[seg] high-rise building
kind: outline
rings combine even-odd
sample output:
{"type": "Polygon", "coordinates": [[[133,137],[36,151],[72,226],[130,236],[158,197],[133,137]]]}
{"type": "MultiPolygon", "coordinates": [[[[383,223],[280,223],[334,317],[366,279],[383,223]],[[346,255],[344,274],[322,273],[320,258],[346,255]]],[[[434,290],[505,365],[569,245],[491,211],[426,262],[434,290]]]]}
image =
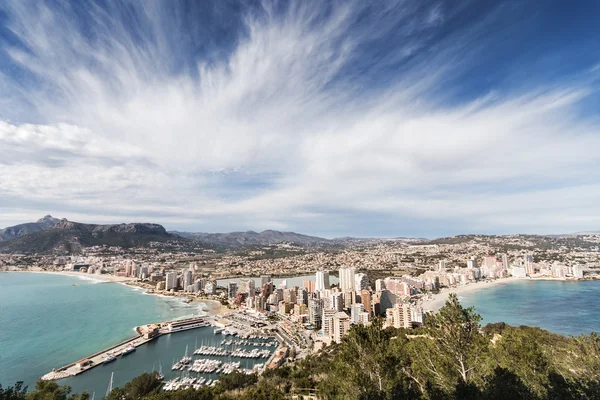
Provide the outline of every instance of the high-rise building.
{"type": "Polygon", "coordinates": [[[330,304],[329,308],[335,310],[336,312],[338,311],[342,311],[344,307],[344,305],[343,296],[341,292],[336,292],[332,293],[329,299],[330,300],[330,304]]]}
{"type": "Polygon", "coordinates": [[[315,281],[309,280],[304,280],[303,283],[303,287],[309,292],[307,293],[311,293],[315,292],[315,286],[316,288],[315,281]]]}
{"type": "Polygon", "coordinates": [[[183,272],[183,289],[187,291],[189,286],[191,286],[193,282],[193,273],[192,269],[188,269],[183,272]]]}
{"type": "Polygon", "coordinates": [[[237,296],[238,290],[238,286],[237,282],[229,282],[228,285],[228,297],[230,298],[234,298],[237,296]]]}
{"type": "Polygon", "coordinates": [[[361,314],[363,313],[364,309],[364,305],[360,303],[357,303],[352,305],[351,310],[351,323],[354,324],[359,324],[361,320],[361,314]]]}
{"type": "Polygon", "coordinates": [[[369,285],[368,278],[364,273],[358,273],[356,274],[355,275],[355,286],[354,290],[358,293],[359,293],[364,289],[369,289],[369,285]]]}
{"type": "Polygon", "coordinates": [[[380,292],[385,289],[386,289],[384,280],[380,279],[377,279],[375,282],[375,288],[376,292],[380,292]]]}
{"type": "Polygon", "coordinates": [[[294,288],[290,288],[288,289],[284,289],[283,294],[283,301],[286,303],[291,303],[289,304],[296,303],[296,291],[294,288]]]}
{"type": "Polygon", "coordinates": [[[177,273],[173,271],[166,273],[166,280],[165,289],[167,290],[176,289],[177,287],[177,273]]]}
{"type": "Polygon", "coordinates": [[[253,278],[249,278],[245,279],[241,279],[240,281],[239,290],[243,293],[247,293],[249,298],[250,297],[254,297],[256,292],[255,287],[255,282],[253,278]]]}
{"type": "Polygon", "coordinates": [[[349,290],[343,293],[344,305],[344,309],[350,309],[350,308],[356,301],[356,296],[354,290],[349,290]]]}
{"type": "Polygon", "coordinates": [[[339,276],[340,288],[343,293],[349,290],[355,290],[355,268],[341,268],[339,271],[339,276]]]}
{"type": "Polygon", "coordinates": [[[201,279],[197,279],[194,283],[193,287],[193,291],[197,293],[202,291],[204,286],[204,281],[201,279]]]}
{"type": "Polygon", "coordinates": [[[583,279],[584,277],[584,275],[582,267],[578,265],[574,265],[572,269],[573,273],[573,277],[577,278],[578,279],[583,279]]]}
{"type": "Polygon", "coordinates": [[[322,320],[323,308],[324,303],[323,299],[309,299],[308,303],[309,321],[315,329],[320,329],[322,320]]]}
{"type": "Polygon", "coordinates": [[[371,314],[372,316],[371,296],[371,294],[369,290],[361,290],[360,294],[362,303],[364,308],[364,311],[368,313],[370,317],[371,314]]]}
{"type": "Polygon", "coordinates": [[[334,315],[333,322],[333,341],[337,343],[341,343],[343,336],[349,331],[350,327],[350,319],[346,313],[342,312],[338,312],[334,315]]]}
{"type": "Polygon", "coordinates": [[[504,270],[508,270],[509,268],[509,264],[508,255],[506,254],[502,254],[502,265],[504,270]]]}
{"type": "Polygon", "coordinates": [[[389,277],[384,280],[385,284],[385,288],[395,295],[395,296],[404,297],[410,296],[411,293],[409,284],[400,279],[396,278],[389,278],[389,277]]]}
{"type": "Polygon", "coordinates": [[[400,304],[394,304],[391,309],[386,310],[386,325],[391,327],[398,328],[412,328],[412,317],[410,305],[406,303],[402,303],[400,304]]]}
{"type": "Polygon", "coordinates": [[[328,337],[332,337],[333,335],[333,322],[334,318],[338,311],[336,310],[329,309],[325,308],[324,310],[323,308],[322,325],[322,331],[324,336],[328,337]]]}
{"type": "Polygon", "coordinates": [[[475,258],[476,257],[469,257],[471,258],[467,260],[467,268],[468,268],[472,269],[477,268],[477,262],[475,258]]]}
{"type": "Polygon", "coordinates": [[[447,263],[446,260],[440,260],[439,263],[438,270],[441,271],[445,271],[447,267],[447,263]]]}
{"type": "Polygon", "coordinates": [[[304,287],[300,288],[298,288],[296,292],[296,303],[298,304],[302,304],[307,305],[308,303],[308,298],[309,294],[308,290],[304,287]]]}
{"type": "Polygon", "coordinates": [[[204,292],[207,294],[211,295],[215,293],[215,283],[211,281],[210,281],[206,283],[204,287],[204,292]]]}
{"type": "Polygon", "coordinates": [[[325,289],[329,289],[330,286],[329,281],[329,271],[323,271],[325,270],[321,271],[317,271],[316,274],[315,291],[324,291],[325,289]]]}

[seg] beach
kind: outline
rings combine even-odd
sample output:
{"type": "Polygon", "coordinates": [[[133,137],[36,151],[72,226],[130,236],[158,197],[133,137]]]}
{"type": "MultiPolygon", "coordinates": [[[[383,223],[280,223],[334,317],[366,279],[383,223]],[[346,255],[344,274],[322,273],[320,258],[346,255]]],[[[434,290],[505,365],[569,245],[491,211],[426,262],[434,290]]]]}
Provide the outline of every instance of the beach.
{"type": "Polygon", "coordinates": [[[450,293],[454,293],[459,296],[463,294],[470,293],[475,291],[482,290],[492,287],[517,281],[521,278],[509,277],[490,281],[476,282],[472,282],[452,288],[442,288],[438,294],[433,294],[423,297],[423,307],[425,311],[430,311],[437,312],[445,303],[450,293]]]}
{"type": "Polygon", "coordinates": [[[39,269],[31,269],[21,270],[23,271],[15,270],[11,270],[8,272],[24,272],[31,273],[50,274],[77,277],[83,279],[98,280],[108,282],[127,282],[136,281],[136,278],[126,277],[117,276],[108,274],[91,274],[83,273],[72,271],[50,271],[39,268],[39,269]]]}

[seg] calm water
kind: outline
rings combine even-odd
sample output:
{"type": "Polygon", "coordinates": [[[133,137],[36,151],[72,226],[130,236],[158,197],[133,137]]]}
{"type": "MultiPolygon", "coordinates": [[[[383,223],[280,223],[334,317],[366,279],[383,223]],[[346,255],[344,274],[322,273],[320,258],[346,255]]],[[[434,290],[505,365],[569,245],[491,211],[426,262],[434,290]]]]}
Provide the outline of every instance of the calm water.
{"type": "MultiPolygon", "coordinates": [[[[82,358],[92,353],[133,336],[133,328],[138,325],[190,315],[204,315],[199,304],[189,305],[177,300],[144,294],[125,285],[86,280],[75,277],[27,273],[0,273],[0,384],[7,387],[20,379],[32,387],[38,378],[52,369],[82,358]]],[[[82,386],[76,380],[69,383],[79,390],[82,386]]],[[[125,381],[116,376],[115,381],[119,384],[125,381]]]]}
{"type": "Polygon", "coordinates": [[[600,297],[600,281],[567,282],[551,281],[535,281],[521,280],[487,288],[460,296],[461,304],[469,306],[474,305],[485,323],[502,321],[512,325],[523,325],[538,326],[550,331],[567,335],[577,335],[583,333],[600,332],[600,308],[597,304],[600,297]]]}

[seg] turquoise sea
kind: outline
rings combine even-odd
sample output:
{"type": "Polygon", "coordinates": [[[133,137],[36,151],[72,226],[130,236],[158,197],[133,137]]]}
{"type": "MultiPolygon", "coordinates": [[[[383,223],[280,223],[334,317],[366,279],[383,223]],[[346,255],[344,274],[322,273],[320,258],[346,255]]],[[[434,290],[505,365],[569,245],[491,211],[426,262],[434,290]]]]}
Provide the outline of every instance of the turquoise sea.
{"type": "MultiPolygon", "coordinates": [[[[137,289],[114,283],[105,283],[68,276],[24,273],[0,273],[0,384],[7,387],[20,379],[32,387],[39,377],[54,368],[74,361],[132,336],[135,325],[194,315],[204,315],[203,304],[188,305],[176,299],[146,295],[137,289]]],[[[573,335],[595,331],[600,332],[600,308],[595,305],[600,295],[600,282],[517,281],[487,288],[460,296],[464,305],[475,305],[485,322],[503,321],[515,325],[523,324],[539,326],[554,332],[573,335]]],[[[174,358],[182,358],[187,345],[192,351],[197,344],[218,345],[223,337],[214,335],[212,328],[201,328],[162,337],[131,354],[105,366],[100,366],[76,377],[62,380],[58,383],[71,385],[77,393],[85,390],[103,395],[113,372],[115,386],[121,386],[135,376],[156,369],[161,363],[167,379],[180,373],[169,370],[174,358]]],[[[240,360],[243,367],[252,368],[254,360],[240,360]]],[[[288,279],[288,286],[301,282],[306,277],[299,277],[294,280],[288,279]]]]}
{"type": "MultiPolygon", "coordinates": [[[[189,315],[204,315],[201,304],[188,305],[178,300],[143,294],[139,290],[118,283],[105,283],[95,280],[85,280],[78,277],[28,273],[0,273],[0,382],[4,387],[21,380],[31,387],[39,377],[57,367],[70,363],[132,336],[134,327],[142,324],[172,319],[189,315]]],[[[77,390],[96,389],[92,386],[88,386],[77,377],[68,382],[77,390]]],[[[122,384],[137,374],[115,375],[115,384],[122,384]]],[[[94,371],[80,376],[91,378],[94,371]]],[[[106,388],[108,380],[104,378],[101,386],[106,388]]],[[[149,368],[140,365],[141,372],[149,368]]],[[[134,360],[136,355],[131,355],[129,359],[134,360]]]]}
{"type": "Polygon", "coordinates": [[[549,331],[569,335],[577,335],[583,333],[600,332],[600,308],[598,304],[600,297],[600,281],[581,281],[577,282],[530,280],[520,280],[485,288],[459,296],[461,303],[467,306],[475,306],[477,312],[482,316],[484,324],[492,322],[505,322],[512,325],[523,325],[538,326],[549,331]]]}
{"type": "MultiPolygon", "coordinates": [[[[187,304],[177,299],[144,294],[140,289],[120,284],[102,282],[86,276],[81,277],[46,274],[22,273],[0,273],[0,383],[4,386],[11,385],[20,380],[32,388],[38,378],[51,370],[82,358],[133,336],[135,326],[193,315],[205,315],[203,303],[187,304]]],[[[166,380],[179,375],[180,371],[170,371],[173,360],[182,358],[187,346],[192,353],[196,346],[204,345],[219,346],[223,337],[215,335],[212,328],[202,328],[165,336],[138,348],[136,352],[107,365],[99,366],[78,376],[57,381],[71,386],[74,392],[88,391],[103,395],[113,372],[115,386],[121,386],[139,374],[156,370],[162,365],[166,380]]],[[[240,359],[224,360],[220,361],[241,361],[241,368],[252,368],[255,363],[264,363],[265,359],[240,359]]],[[[304,279],[315,279],[314,275],[287,278],[287,286],[300,285],[304,279]]],[[[282,282],[282,278],[274,280],[277,285],[282,282]]],[[[332,284],[338,281],[336,277],[331,277],[332,284]]],[[[248,350],[252,347],[240,346],[248,350]]]]}

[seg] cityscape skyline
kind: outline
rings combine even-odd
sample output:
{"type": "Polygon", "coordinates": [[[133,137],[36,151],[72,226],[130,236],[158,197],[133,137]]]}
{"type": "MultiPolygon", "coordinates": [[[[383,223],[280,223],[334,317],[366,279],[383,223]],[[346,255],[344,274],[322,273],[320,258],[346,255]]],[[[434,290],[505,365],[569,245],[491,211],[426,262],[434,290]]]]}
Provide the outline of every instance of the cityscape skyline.
{"type": "Polygon", "coordinates": [[[599,173],[600,124],[597,117],[600,81],[600,58],[597,54],[599,3],[580,1],[577,8],[555,0],[541,8],[534,0],[517,3],[428,1],[410,3],[320,2],[187,2],[133,1],[129,8],[111,0],[91,4],[81,3],[6,1],[0,8],[0,227],[33,220],[48,213],[73,220],[100,223],[150,221],[181,231],[216,232],[275,229],[321,236],[438,237],[460,234],[561,233],[599,230],[599,173]]]}

